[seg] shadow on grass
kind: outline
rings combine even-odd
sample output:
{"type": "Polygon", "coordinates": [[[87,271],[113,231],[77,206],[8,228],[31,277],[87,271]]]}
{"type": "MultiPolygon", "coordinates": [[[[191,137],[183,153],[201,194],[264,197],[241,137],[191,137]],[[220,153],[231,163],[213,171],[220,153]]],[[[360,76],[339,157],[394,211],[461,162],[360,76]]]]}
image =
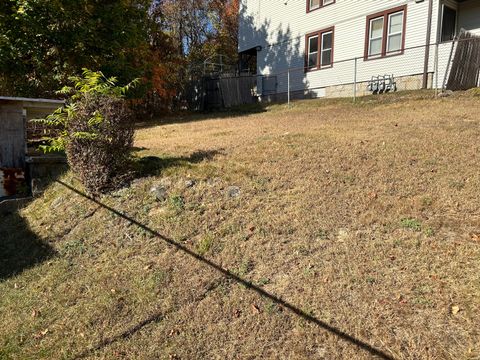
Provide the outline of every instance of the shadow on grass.
{"type": "Polygon", "coordinates": [[[52,247],[45,243],[37,237],[35,233],[31,231],[28,225],[22,217],[17,212],[1,216],[0,223],[0,281],[4,280],[51,258],[55,253],[52,247]]]}
{"type": "Polygon", "coordinates": [[[162,171],[171,167],[182,166],[201,163],[199,162],[213,160],[216,155],[223,154],[223,149],[214,149],[212,150],[197,150],[188,156],[182,157],[168,157],[162,158],[154,156],[148,156],[137,159],[134,165],[137,178],[159,175],[162,171]]]}
{"type": "Polygon", "coordinates": [[[195,113],[193,112],[181,112],[173,113],[161,118],[143,122],[139,122],[136,127],[138,129],[142,129],[171,124],[177,124],[202,121],[206,120],[221,119],[240,117],[266,112],[269,104],[261,103],[256,103],[254,104],[244,105],[228,109],[224,109],[208,112],[195,113]]]}
{"type": "MultiPolygon", "coordinates": [[[[259,287],[195,252],[178,242],[161,234],[124,213],[101,202],[87,195],[68,184],[61,181],[56,181],[73,192],[93,202],[103,208],[124,219],[160,240],[163,241],[197,260],[205,265],[210,267],[217,271],[227,278],[237,283],[242,285],[261,296],[269,299],[294,314],[349,343],[352,344],[374,356],[384,359],[393,359],[392,356],[353,336],[319,319],[291,304],[284,300],[280,297],[270,293],[259,287]]],[[[97,344],[88,349],[72,358],[76,359],[81,359],[116,342],[130,337],[143,328],[148,325],[162,320],[163,314],[159,312],[153,314],[126,330],[110,338],[104,339],[97,344]]]]}

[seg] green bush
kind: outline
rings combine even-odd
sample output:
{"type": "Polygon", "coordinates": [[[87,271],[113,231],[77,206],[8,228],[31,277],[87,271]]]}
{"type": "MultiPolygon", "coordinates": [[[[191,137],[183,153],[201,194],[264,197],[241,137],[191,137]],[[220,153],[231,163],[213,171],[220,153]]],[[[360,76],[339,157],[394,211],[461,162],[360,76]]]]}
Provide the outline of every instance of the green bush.
{"type": "Polygon", "coordinates": [[[116,86],[116,78],[105,78],[101,72],[94,72],[85,69],[82,77],[70,78],[75,86],[63,88],[59,93],[70,94],[70,99],[65,106],[57,110],[51,115],[44,119],[38,120],[48,126],[57,129],[57,136],[45,139],[48,144],[41,147],[45,152],[54,151],[65,151],[68,162],[75,175],[82,183],[89,194],[97,196],[119,188],[127,184],[132,177],[130,162],[130,156],[133,143],[134,132],[132,114],[123,98],[125,94],[137,81],[123,87],[116,86]]]}

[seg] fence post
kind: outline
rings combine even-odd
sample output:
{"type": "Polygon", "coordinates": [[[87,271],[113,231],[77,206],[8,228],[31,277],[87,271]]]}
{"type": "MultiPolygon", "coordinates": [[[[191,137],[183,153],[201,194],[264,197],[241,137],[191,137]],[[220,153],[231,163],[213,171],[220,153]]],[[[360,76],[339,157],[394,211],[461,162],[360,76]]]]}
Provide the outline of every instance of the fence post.
{"type": "Polygon", "coordinates": [[[357,94],[357,58],[355,58],[354,61],[354,82],[353,95],[353,99],[354,103],[356,102],[357,94]]]}
{"type": "MultiPolygon", "coordinates": [[[[438,84],[439,60],[439,44],[438,41],[435,45],[435,97],[438,97],[438,84]]],[[[433,78],[432,81],[433,83],[433,78]]]]}
{"type": "Polygon", "coordinates": [[[287,72],[287,100],[289,106],[290,104],[290,69],[288,69],[287,72]]]}

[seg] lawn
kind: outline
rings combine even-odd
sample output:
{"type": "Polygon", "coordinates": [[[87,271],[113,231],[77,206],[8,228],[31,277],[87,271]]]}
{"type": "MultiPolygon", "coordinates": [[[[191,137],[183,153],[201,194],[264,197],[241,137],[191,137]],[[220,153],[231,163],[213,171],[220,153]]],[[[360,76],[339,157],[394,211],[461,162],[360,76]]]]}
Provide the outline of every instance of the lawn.
{"type": "Polygon", "coordinates": [[[291,107],[279,105],[206,115],[178,115],[140,126],[135,142],[140,174],[130,187],[96,200],[87,198],[70,173],[19,213],[0,219],[0,359],[359,359],[382,358],[407,359],[479,359],[480,351],[480,98],[466,92],[438,100],[423,92],[365,98],[353,105],[350,100],[315,100],[295,102],[291,107]]]}

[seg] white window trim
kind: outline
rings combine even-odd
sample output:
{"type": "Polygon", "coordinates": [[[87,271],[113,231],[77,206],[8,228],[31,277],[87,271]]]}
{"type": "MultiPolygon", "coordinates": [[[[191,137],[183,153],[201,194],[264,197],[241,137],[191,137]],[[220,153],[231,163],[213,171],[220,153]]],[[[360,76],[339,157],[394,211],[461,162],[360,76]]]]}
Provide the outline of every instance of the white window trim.
{"type": "Polygon", "coordinates": [[[403,35],[404,30],[403,28],[405,12],[402,10],[388,15],[387,30],[387,35],[386,48],[385,50],[387,54],[393,54],[400,53],[402,50],[402,45],[403,39],[404,33],[403,35]],[[401,29],[399,32],[391,33],[390,32],[391,17],[400,14],[402,14],[402,18],[401,29]],[[390,40],[391,36],[395,36],[396,35],[401,35],[400,49],[392,51],[389,51],[390,40]]]}
{"type": "Polygon", "coordinates": [[[335,3],[337,1],[335,0],[320,0],[317,6],[312,4],[314,0],[308,0],[308,11],[312,11],[317,10],[324,7],[335,3]]]}
{"type": "Polygon", "coordinates": [[[310,69],[317,68],[319,64],[318,63],[318,54],[320,49],[318,47],[319,35],[313,35],[309,37],[308,38],[308,51],[307,64],[307,68],[310,69]],[[313,52],[311,52],[311,41],[312,39],[316,39],[317,41],[317,51],[313,52]],[[311,54],[316,54],[317,59],[315,64],[314,66],[310,66],[310,55],[313,55],[311,54]]]}
{"type": "Polygon", "coordinates": [[[319,9],[322,5],[322,0],[319,1],[318,5],[312,5],[313,1],[314,0],[309,0],[309,5],[310,3],[309,9],[310,11],[313,10],[319,9]]]}
{"type": "Polygon", "coordinates": [[[321,34],[322,36],[321,42],[320,57],[319,62],[320,60],[320,64],[319,64],[321,68],[326,67],[331,67],[333,64],[332,54],[333,48],[333,31],[328,31],[321,34]],[[323,65],[323,53],[330,50],[330,63],[327,65],[323,65]],[[324,45],[324,36],[330,34],[331,36],[331,47],[329,48],[325,48],[324,45]]]}
{"type": "Polygon", "coordinates": [[[385,17],[383,16],[379,16],[379,17],[371,19],[370,18],[369,30],[368,51],[368,57],[371,58],[381,57],[382,55],[383,40],[385,23],[385,17]],[[382,30],[381,35],[380,37],[372,38],[373,28],[372,23],[373,25],[373,22],[378,20],[381,19],[383,23],[382,26],[382,30]],[[380,53],[376,54],[371,54],[371,44],[372,40],[381,40],[381,44],[380,53]]]}

